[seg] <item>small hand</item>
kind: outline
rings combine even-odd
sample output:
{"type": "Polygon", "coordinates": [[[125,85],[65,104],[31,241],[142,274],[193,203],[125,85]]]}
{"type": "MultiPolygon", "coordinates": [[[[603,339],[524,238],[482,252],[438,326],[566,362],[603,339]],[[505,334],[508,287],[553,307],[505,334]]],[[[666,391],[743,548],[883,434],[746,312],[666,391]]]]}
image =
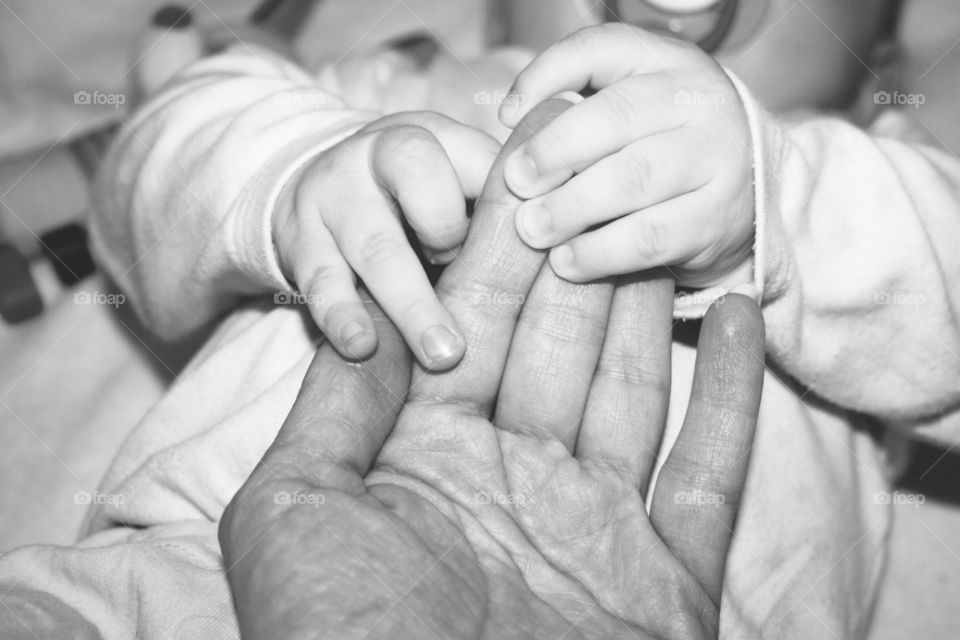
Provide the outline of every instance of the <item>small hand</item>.
{"type": "Polygon", "coordinates": [[[455,365],[463,355],[464,339],[452,317],[439,302],[406,236],[400,216],[412,227],[425,253],[439,264],[451,261],[467,233],[466,199],[477,197],[500,145],[485,134],[438,114],[409,112],[383,117],[331,148],[306,167],[283,195],[273,220],[273,236],[281,268],[305,298],[314,320],[339,352],[349,358],[367,358],[376,348],[377,336],[372,320],[362,305],[356,289],[356,276],[360,277],[424,366],[440,369],[455,365]]]}
{"type": "Polygon", "coordinates": [[[535,59],[518,77],[500,113],[503,124],[512,127],[535,105],[554,94],[591,88],[597,91],[534,136],[509,159],[506,170],[507,185],[519,196],[530,199],[517,210],[517,232],[529,246],[550,250],[550,262],[557,275],[576,282],[668,265],[683,286],[712,286],[743,265],[752,250],[754,217],[751,143],[745,110],[729,78],[712,58],[691,44],[621,24],[608,24],[582,30],[564,39],[535,59]]]}

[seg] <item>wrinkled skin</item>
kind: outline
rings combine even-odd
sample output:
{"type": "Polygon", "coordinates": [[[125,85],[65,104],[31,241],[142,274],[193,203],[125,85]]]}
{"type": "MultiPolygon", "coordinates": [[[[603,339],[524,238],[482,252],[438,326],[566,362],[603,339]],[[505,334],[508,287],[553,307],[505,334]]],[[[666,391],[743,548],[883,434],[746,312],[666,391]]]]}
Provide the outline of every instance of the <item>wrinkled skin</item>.
{"type": "Polygon", "coordinates": [[[397,333],[368,299],[382,339],[376,354],[363,364],[348,363],[326,345],[312,363],[297,401],[271,449],[226,511],[219,534],[244,639],[339,638],[716,638],[723,570],[756,422],[762,375],[763,322],[752,300],[731,294],[704,319],[692,396],[681,433],[654,487],[650,516],[643,506],[664,425],[669,395],[672,284],[654,277],[578,286],[560,280],[543,264],[544,254],[525,248],[515,234],[512,216],[518,203],[503,186],[501,161],[526,135],[566,107],[555,100],[534,111],[517,130],[492,172],[461,256],[445,271],[437,290],[466,335],[468,352],[458,368],[441,374],[410,368],[410,358],[397,333]]]}

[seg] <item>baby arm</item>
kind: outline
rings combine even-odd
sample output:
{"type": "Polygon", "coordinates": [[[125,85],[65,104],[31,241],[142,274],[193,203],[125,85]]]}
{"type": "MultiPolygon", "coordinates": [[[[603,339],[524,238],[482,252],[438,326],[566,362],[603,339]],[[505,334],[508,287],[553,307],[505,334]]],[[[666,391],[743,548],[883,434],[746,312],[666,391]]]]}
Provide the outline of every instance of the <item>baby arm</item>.
{"type": "MultiPolygon", "coordinates": [[[[757,281],[762,283],[769,353],[793,376],[825,398],[844,406],[892,421],[922,424],[955,412],[960,403],[960,391],[955,382],[960,374],[960,326],[956,320],[960,294],[960,160],[931,145],[889,137],[887,125],[898,119],[892,112],[868,133],[837,118],[814,118],[793,124],[781,123],[748,99],[754,131],[758,193],[757,281]]],[[[908,133],[898,126],[897,137],[908,133]]]]}
{"type": "MultiPolygon", "coordinates": [[[[388,116],[346,104],[340,94],[365,95],[369,107],[376,107],[379,85],[360,90],[356,80],[325,72],[319,81],[271,53],[243,48],[198,63],[140,113],[122,134],[104,170],[93,233],[104,267],[126,289],[139,312],[158,333],[172,339],[202,325],[247,296],[297,288],[319,326],[339,351],[354,358],[369,355],[376,346],[376,333],[355,292],[355,273],[366,282],[426,366],[447,367],[461,358],[463,346],[458,327],[437,300],[405,236],[398,215],[404,215],[428,253],[438,262],[449,261],[466,234],[465,200],[478,194],[499,145],[485,134],[434,113],[405,113],[388,116]]],[[[382,76],[355,74],[362,81],[382,76]]]]}
{"type": "Polygon", "coordinates": [[[667,265],[683,285],[710,288],[697,296],[677,297],[676,316],[693,318],[728,287],[752,281],[761,294],[768,331],[768,354],[801,383],[838,405],[897,421],[922,421],[960,406],[960,331],[956,319],[960,272],[960,162],[937,149],[865,132],[836,118],[817,118],[789,125],[766,113],[737,81],[725,74],[712,59],[689,45],[622,25],[607,25],[570,36],[543,54],[519,76],[501,117],[510,127],[534,104],[554,93],[591,87],[598,92],[566,112],[516,153],[507,168],[508,185],[529,200],[517,213],[518,232],[529,245],[550,250],[551,265],[560,276],[577,281],[667,265]]]}
{"type": "Polygon", "coordinates": [[[288,288],[273,249],[269,223],[276,194],[294,168],[376,118],[375,114],[348,109],[335,96],[317,86],[307,74],[281,58],[262,50],[238,49],[199,62],[124,125],[101,172],[91,227],[101,265],[125,290],[143,319],[160,335],[173,339],[201,326],[243,296],[288,288]]]}

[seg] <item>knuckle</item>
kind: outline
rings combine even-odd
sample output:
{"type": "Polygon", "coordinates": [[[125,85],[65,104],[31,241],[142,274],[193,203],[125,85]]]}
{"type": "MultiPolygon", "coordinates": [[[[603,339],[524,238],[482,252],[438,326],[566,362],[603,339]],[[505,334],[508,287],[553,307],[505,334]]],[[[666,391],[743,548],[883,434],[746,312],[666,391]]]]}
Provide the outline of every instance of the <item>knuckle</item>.
{"type": "Polygon", "coordinates": [[[557,45],[572,48],[576,50],[582,50],[591,46],[593,42],[602,36],[603,29],[608,25],[604,24],[582,28],[561,38],[557,45]]]}
{"type": "Polygon", "coordinates": [[[666,226],[655,222],[646,222],[635,227],[632,232],[632,239],[637,258],[642,262],[645,268],[664,264],[664,258],[669,248],[669,232],[666,226]]]}
{"type": "Polygon", "coordinates": [[[339,278],[349,279],[350,277],[342,270],[333,265],[326,264],[317,266],[307,275],[302,279],[298,279],[298,287],[301,292],[313,294],[317,294],[322,293],[329,288],[331,282],[339,278]]]}
{"type": "Polygon", "coordinates": [[[432,133],[420,125],[404,124],[385,130],[378,135],[374,144],[374,153],[397,159],[403,163],[419,157],[426,153],[435,151],[438,144],[432,133]]]}
{"type": "Polygon", "coordinates": [[[325,152],[319,156],[305,169],[298,179],[293,192],[295,205],[300,214],[308,210],[331,188],[330,182],[335,180],[337,175],[343,175],[342,167],[343,161],[343,149],[338,146],[325,152]]]}
{"type": "Polygon", "coordinates": [[[597,374],[630,386],[647,390],[661,396],[668,397],[671,386],[669,368],[666,364],[666,360],[659,359],[651,354],[638,354],[624,350],[605,354],[598,363],[597,374]]]}
{"type": "Polygon", "coordinates": [[[627,150],[622,155],[619,176],[620,184],[618,185],[624,192],[629,194],[642,193],[652,184],[654,170],[653,164],[648,157],[640,152],[627,150]]]}
{"type": "Polygon", "coordinates": [[[684,133],[689,139],[691,145],[695,152],[701,155],[706,155],[718,160],[718,148],[722,146],[717,144],[717,134],[707,129],[706,127],[697,125],[690,125],[684,129],[684,133]]]}
{"type": "Polygon", "coordinates": [[[385,116],[376,122],[381,124],[381,128],[392,128],[405,126],[418,127],[429,129],[434,126],[444,126],[456,122],[449,117],[435,111],[419,110],[414,111],[406,111],[385,116]]]}
{"type": "Polygon", "coordinates": [[[505,288],[502,284],[486,277],[491,274],[476,272],[473,277],[457,281],[443,278],[436,284],[436,294],[446,308],[454,312],[461,311],[462,317],[472,317],[490,319],[501,319],[507,317],[516,317],[525,299],[524,294],[509,288],[505,288]]]}
{"type": "Polygon", "coordinates": [[[548,124],[531,138],[526,145],[526,152],[534,161],[538,167],[549,167],[558,164],[558,158],[565,159],[576,156],[579,150],[568,134],[562,127],[552,126],[548,124]]]}
{"type": "Polygon", "coordinates": [[[404,125],[387,130],[380,134],[374,143],[373,153],[378,167],[391,166],[390,172],[395,175],[400,182],[437,175],[450,162],[443,147],[430,131],[422,127],[413,125],[404,125]]]}
{"type": "Polygon", "coordinates": [[[428,318],[435,317],[438,303],[432,293],[422,294],[418,291],[410,294],[393,314],[399,326],[411,326],[423,322],[423,318],[428,318]]]}
{"type": "Polygon", "coordinates": [[[569,301],[561,301],[552,302],[542,301],[538,304],[525,306],[526,319],[535,334],[563,344],[586,344],[602,339],[606,329],[606,319],[602,317],[591,308],[577,306],[569,301]]]}
{"type": "Polygon", "coordinates": [[[590,50],[595,49],[599,50],[608,47],[611,38],[618,38],[626,36],[633,37],[636,33],[628,25],[618,22],[606,22],[601,24],[587,27],[579,30],[569,36],[570,42],[579,48],[590,50]]]}
{"type": "Polygon", "coordinates": [[[447,129],[466,126],[454,119],[441,113],[433,111],[413,111],[408,113],[410,122],[433,135],[437,132],[447,129]]]}
{"type": "Polygon", "coordinates": [[[604,90],[601,94],[603,107],[608,119],[614,123],[632,129],[640,111],[637,104],[636,98],[625,86],[613,85],[604,90]]]}
{"type": "Polygon", "coordinates": [[[387,265],[404,251],[409,250],[409,247],[405,241],[392,233],[380,231],[368,234],[364,236],[350,247],[350,252],[354,257],[357,264],[358,271],[365,272],[387,265]]]}

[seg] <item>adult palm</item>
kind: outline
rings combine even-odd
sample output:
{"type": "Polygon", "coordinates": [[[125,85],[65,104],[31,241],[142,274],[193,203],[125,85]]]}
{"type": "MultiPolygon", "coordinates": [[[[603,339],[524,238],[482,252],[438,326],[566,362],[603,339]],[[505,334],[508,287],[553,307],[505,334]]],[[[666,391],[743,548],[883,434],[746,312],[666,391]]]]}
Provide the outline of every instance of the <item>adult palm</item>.
{"type": "MultiPolygon", "coordinates": [[[[455,370],[442,373],[415,370],[410,379],[410,360],[394,329],[371,303],[382,339],[377,355],[361,365],[345,362],[326,346],[312,364],[296,404],[271,449],[224,515],[220,538],[242,631],[245,638],[715,638],[723,569],[757,416],[762,372],[762,319],[749,299],[731,294],[704,321],[692,396],[682,430],[655,483],[651,483],[669,403],[672,285],[654,277],[576,286],[556,278],[539,253],[526,249],[513,232],[512,215],[517,203],[503,185],[498,162],[481,197],[464,252],[444,274],[437,289],[468,338],[467,356],[455,370]]],[[[561,111],[564,103],[550,102],[533,112],[505,146],[502,158],[529,132],[561,111]]]]}

